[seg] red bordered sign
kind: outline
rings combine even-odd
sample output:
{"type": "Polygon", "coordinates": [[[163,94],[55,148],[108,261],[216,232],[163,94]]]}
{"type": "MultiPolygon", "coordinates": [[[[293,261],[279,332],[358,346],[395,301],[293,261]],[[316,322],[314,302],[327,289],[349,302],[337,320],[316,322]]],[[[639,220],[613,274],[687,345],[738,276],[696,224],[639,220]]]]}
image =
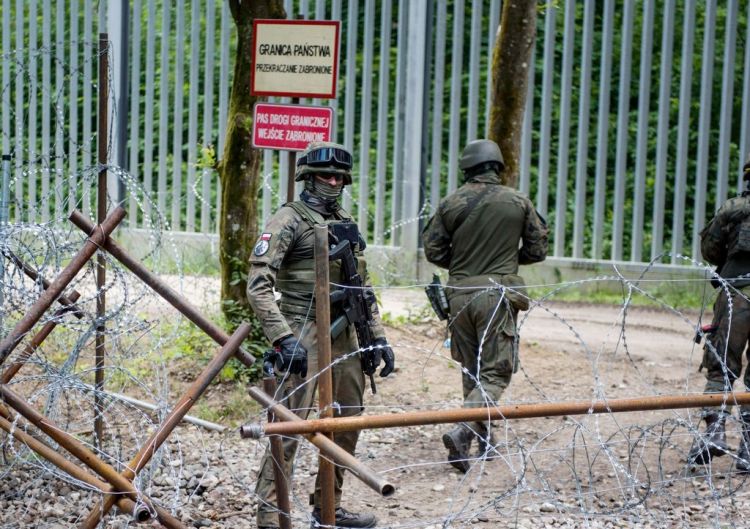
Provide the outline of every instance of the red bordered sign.
{"type": "Polygon", "coordinates": [[[338,69],[340,25],[340,21],[321,21],[270,19],[255,19],[253,25],[253,46],[251,88],[251,95],[327,98],[335,98],[338,69]]]}
{"type": "Polygon", "coordinates": [[[329,107],[259,103],[254,106],[253,133],[253,146],[257,148],[298,151],[304,150],[310,142],[317,141],[331,142],[334,110],[329,107]]]}

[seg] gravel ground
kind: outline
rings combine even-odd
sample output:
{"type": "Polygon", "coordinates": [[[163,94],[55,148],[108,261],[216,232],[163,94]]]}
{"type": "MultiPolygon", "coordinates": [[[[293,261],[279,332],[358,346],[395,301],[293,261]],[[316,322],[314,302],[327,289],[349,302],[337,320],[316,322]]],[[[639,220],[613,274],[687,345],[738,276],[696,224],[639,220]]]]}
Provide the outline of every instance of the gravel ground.
{"type": "MultiPolygon", "coordinates": [[[[441,438],[448,425],[363,431],[357,456],[398,487],[393,497],[380,498],[349,474],[346,478],[343,505],[350,509],[375,511],[381,527],[418,528],[470,527],[593,527],[746,527],[744,515],[750,505],[746,476],[735,472],[733,456],[718,458],[710,468],[690,468],[683,462],[697,425],[696,411],[682,410],[505,421],[498,425],[496,445],[486,453],[476,453],[471,471],[464,476],[446,464],[441,438]]],[[[691,337],[699,314],[640,309],[549,303],[532,311],[521,327],[522,367],[504,396],[506,403],[551,402],[570,400],[700,392],[704,382],[697,370],[700,354],[691,337]]],[[[182,424],[137,486],[190,527],[254,528],[254,481],[265,441],[242,440],[233,428],[221,434],[182,424]]],[[[377,396],[368,394],[366,414],[460,407],[460,371],[443,345],[444,329],[437,321],[418,319],[423,303],[421,293],[402,290],[380,291],[384,311],[409,321],[387,330],[399,360],[397,373],[379,382],[377,396]]],[[[3,527],[70,527],[78,525],[99,496],[53,471],[24,448],[5,439],[0,484],[0,519],[3,527]]],[[[294,527],[309,526],[308,494],[313,485],[318,453],[304,442],[295,463],[293,498],[294,527]]],[[[133,420],[111,438],[107,448],[114,464],[129,460],[149,430],[143,419],[133,420]]],[[[126,515],[109,515],[103,525],[118,528],[134,524],[126,515]]],[[[174,377],[171,393],[174,399],[192,376],[182,373],[174,377]]],[[[191,281],[190,288],[211,303],[211,288],[191,281]]],[[[728,425],[731,447],[739,445],[738,426],[734,420],[728,425]]],[[[222,387],[214,387],[209,402],[222,400],[222,387]]]]}

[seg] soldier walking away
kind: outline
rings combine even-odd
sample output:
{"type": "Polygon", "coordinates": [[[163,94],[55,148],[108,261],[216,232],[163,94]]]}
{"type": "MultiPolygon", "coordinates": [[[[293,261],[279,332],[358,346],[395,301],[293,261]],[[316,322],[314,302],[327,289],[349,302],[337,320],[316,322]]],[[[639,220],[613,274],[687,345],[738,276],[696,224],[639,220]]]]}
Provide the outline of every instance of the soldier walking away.
{"type": "MultiPolygon", "coordinates": [[[[366,266],[362,253],[365,243],[348,213],[338,203],[344,187],[351,184],[352,156],[342,145],[316,142],[309,145],[297,162],[295,181],[304,181],[304,188],[298,200],[284,205],[269,219],[252,252],[247,292],[250,303],[261,323],[267,338],[276,348],[274,360],[278,375],[282,377],[278,398],[304,419],[312,408],[317,380],[306,380],[306,372],[316,373],[318,342],[315,321],[314,225],[328,224],[331,241],[345,237],[350,240],[358,274],[367,286],[366,266]],[[282,295],[277,303],[274,297],[274,289],[282,295]]],[[[372,339],[372,344],[358,344],[359,328],[349,322],[340,327],[343,331],[332,339],[334,401],[338,404],[334,413],[336,417],[361,415],[365,381],[363,367],[370,377],[382,361],[381,378],[394,370],[394,353],[387,343],[373,295],[371,298],[369,329],[372,339]],[[351,354],[367,345],[373,346],[357,354],[351,354]]],[[[267,448],[262,460],[256,488],[259,503],[256,517],[259,529],[278,527],[272,456],[267,448]]],[[[344,469],[336,465],[335,473],[336,527],[374,527],[377,521],[373,515],[349,512],[340,506],[344,469]]],[[[284,438],[285,475],[290,476],[298,444],[297,438],[284,438]]],[[[354,454],[359,432],[347,432],[334,434],[334,441],[348,452],[354,454]]],[[[311,501],[313,507],[311,528],[319,525],[321,491],[319,474],[311,501]]],[[[342,261],[331,261],[330,282],[344,286],[350,278],[342,277],[342,261]]],[[[341,321],[345,308],[339,303],[331,302],[331,320],[341,321]]],[[[332,285],[332,293],[338,289],[332,285]]]]}
{"type": "MultiPolygon", "coordinates": [[[[750,157],[743,166],[743,177],[745,188],[741,195],[726,201],[701,233],[701,249],[704,259],[717,267],[717,272],[726,283],[721,285],[714,306],[714,313],[711,332],[707,335],[701,367],[706,369],[706,385],[703,393],[722,393],[731,391],[742,370],[742,355],[746,350],[750,360],[750,349],[746,349],[750,335],[750,245],[750,157]]],[[[725,455],[729,450],[726,439],[726,420],[731,412],[731,406],[703,408],[702,417],[706,424],[706,430],[695,439],[688,455],[688,464],[707,464],[712,457],[725,455]]],[[[740,412],[742,437],[737,455],[736,468],[744,472],[750,471],[750,405],[741,405],[740,412]]],[[[745,369],[744,382],[746,390],[750,392],[750,369],[745,369]]]]}
{"type": "MultiPolygon", "coordinates": [[[[463,151],[458,164],[464,175],[464,184],[441,202],[421,234],[427,261],[450,271],[447,289],[449,303],[452,357],[462,365],[464,407],[495,406],[519,366],[516,322],[518,311],[528,309],[528,298],[519,290],[525,283],[518,273],[519,264],[530,264],[544,261],[548,246],[548,231],[545,221],[536,211],[528,198],[516,190],[501,184],[500,173],[505,169],[501,149],[494,141],[484,139],[470,142],[463,151]]],[[[467,472],[470,467],[468,455],[472,439],[477,438],[480,448],[485,454],[493,445],[492,426],[487,420],[468,424],[460,424],[442,436],[450,464],[462,472],[467,472]]]]}

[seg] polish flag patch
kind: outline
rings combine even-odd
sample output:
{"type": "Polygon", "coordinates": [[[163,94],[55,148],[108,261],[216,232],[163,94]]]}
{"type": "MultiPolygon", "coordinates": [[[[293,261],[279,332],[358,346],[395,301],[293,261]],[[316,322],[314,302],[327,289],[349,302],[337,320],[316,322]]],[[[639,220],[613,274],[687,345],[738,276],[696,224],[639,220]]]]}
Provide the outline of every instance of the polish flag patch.
{"type": "Polygon", "coordinates": [[[271,233],[263,233],[259,238],[254,248],[253,252],[255,256],[261,256],[267,253],[270,247],[270,242],[272,235],[271,233]]]}

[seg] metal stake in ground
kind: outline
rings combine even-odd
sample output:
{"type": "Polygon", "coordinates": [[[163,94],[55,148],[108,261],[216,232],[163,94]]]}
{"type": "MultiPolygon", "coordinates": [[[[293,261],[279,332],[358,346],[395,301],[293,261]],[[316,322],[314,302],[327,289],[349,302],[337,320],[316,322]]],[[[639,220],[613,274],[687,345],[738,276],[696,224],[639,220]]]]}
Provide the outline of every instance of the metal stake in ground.
{"type": "MultiPolygon", "coordinates": [[[[3,232],[6,228],[8,220],[8,192],[10,169],[10,155],[4,154],[2,157],[2,182],[0,185],[0,244],[5,244],[6,236],[3,232]]],[[[3,303],[4,305],[3,289],[0,287],[0,334],[3,334],[3,303]]],[[[4,262],[0,257],[0,284],[4,283],[4,262]]]]}
{"type": "MultiPolygon", "coordinates": [[[[318,395],[320,414],[320,418],[332,418],[333,389],[332,372],[330,365],[332,360],[330,322],[329,254],[328,247],[328,228],[324,225],[316,225],[314,229],[315,241],[314,245],[315,275],[316,279],[315,288],[316,321],[318,352],[318,364],[319,374],[318,395]]],[[[335,470],[333,462],[321,454],[319,461],[319,472],[321,476],[321,523],[325,526],[335,526],[335,470]]],[[[332,441],[333,437],[330,433],[327,437],[332,441]]]]}
{"type": "MultiPolygon", "coordinates": [[[[281,529],[292,529],[291,520],[291,507],[289,497],[289,485],[284,469],[285,459],[282,439],[278,436],[271,436],[269,440],[273,459],[274,479],[277,502],[279,525],[281,529]]],[[[276,380],[272,364],[267,372],[265,364],[264,367],[264,373],[263,384],[265,392],[270,395],[275,395],[277,387],[276,380]]],[[[273,412],[270,408],[268,411],[268,421],[272,422],[276,419],[273,412]]]]}
{"type": "MultiPolygon", "coordinates": [[[[98,105],[98,159],[100,168],[98,176],[97,201],[97,222],[101,225],[107,213],[107,150],[108,128],[107,101],[109,96],[108,83],[108,60],[109,46],[107,34],[102,32],[99,37],[99,82],[98,105]]],[[[94,439],[96,447],[101,447],[103,440],[103,401],[101,393],[104,388],[105,326],[106,301],[104,288],[106,281],[106,260],[103,253],[99,253],[97,257],[96,277],[97,295],[97,321],[95,341],[95,385],[96,391],[94,395],[94,439]]]]}

